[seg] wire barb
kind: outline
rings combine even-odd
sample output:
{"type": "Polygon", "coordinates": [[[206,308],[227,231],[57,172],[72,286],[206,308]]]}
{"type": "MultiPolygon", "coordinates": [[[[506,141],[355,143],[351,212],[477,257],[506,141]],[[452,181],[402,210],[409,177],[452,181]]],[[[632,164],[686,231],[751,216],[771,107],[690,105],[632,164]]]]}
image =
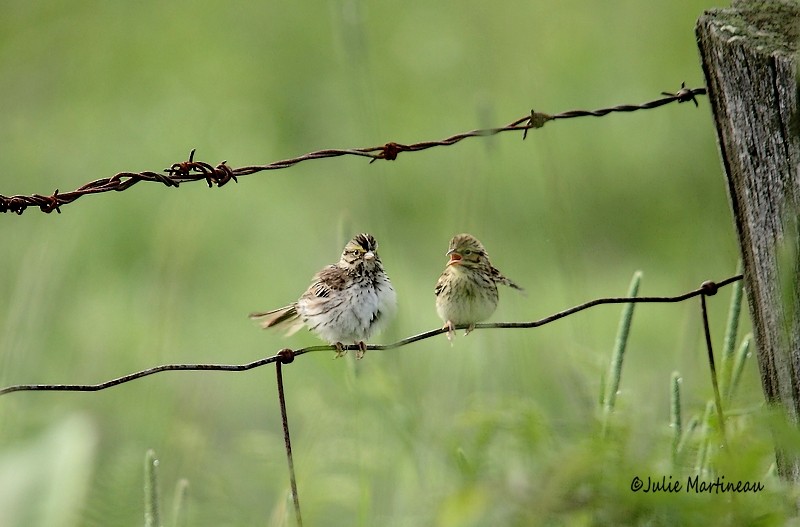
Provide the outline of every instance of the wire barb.
{"type": "MultiPolygon", "coordinates": [[[[525,140],[527,136],[530,129],[537,129],[542,127],[549,121],[554,119],[554,116],[538,112],[536,112],[532,109],[529,117],[525,119],[526,124],[523,128],[524,130],[522,139],[525,140]]],[[[518,121],[513,124],[517,125],[518,121]]]]}
{"type": "Polygon", "coordinates": [[[678,103],[681,103],[690,101],[694,103],[695,107],[700,106],[695,95],[706,94],[706,89],[689,89],[685,87],[685,82],[682,82],[680,90],[674,94],[667,92],[662,92],[662,96],[663,95],[670,97],[674,97],[678,103]]]}
{"type": "MultiPolygon", "coordinates": [[[[0,389],[0,396],[19,391],[98,391],[166,371],[246,371],[272,363],[279,362],[286,364],[292,363],[297,356],[312,352],[337,350],[334,345],[318,345],[294,350],[285,347],[275,355],[247,363],[235,365],[223,364],[170,364],[153,367],[97,384],[27,384],[13,385],[0,389]]],[[[630,297],[611,297],[595,299],[553,314],[536,321],[526,322],[505,322],[476,324],[473,329],[529,329],[542,326],[598,305],[609,304],[648,303],[673,303],[682,302],[697,296],[712,296],[705,284],[712,283],[716,286],[715,291],[734,282],[742,280],[743,275],[739,274],[716,283],[706,282],[698,289],[673,297],[654,296],[630,297]]],[[[447,329],[437,328],[386,345],[366,345],[365,350],[390,350],[398,348],[446,333],[447,329]]],[[[357,345],[342,345],[342,350],[354,351],[362,349],[357,345]]],[[[468,324],[455,326],[456,330],[470,328],[468,324]]]]}
{"type": "Polygon", "coordinates": [[[551,120],[590,116],[600,117],[615,112],[630,112],[650,109],[674,102],[680,103],[690,101],[698,105],[696,96],[706,94],[706,88],[688,89],[683,82],[679,91],[675,93],[662,92],[663,98],[637,105],[623,105],[590,111],[584,110],[574,110],[552,115],[531,110],[530,114],[526,115],[503,127],[474,130],[454,135],[438,141],[429,141],[407,144],[388,142],[380,146],[352,149],[329,149],[312,152],[294,158],[277,161],[264,165],[257,165],[232,168],[224,161],[215,166],[194,159],[196,149],[191,150],[188,160],[175,163],[163,170],[166,174],[152,171],[119,173],[109,178],[103,178],[88,183],[71,192],[59,194],[57,189],[50,197],[37,194],[27,196],[22,195],[8,196],[0,195],[0,213],[13,212],[20,215],[30,206],[35,206],[45,213],[56,212],[61,213],[60,207],[73,202],[84,195],[126,190],[141,181],[158,182],[170,187],[178,187],[180,183],[192,181],[205,180],[210,189],[214,186],[221,187],[232,180],[238,183],[238,177],[265,171],[288,168],[309,160],[347,156],[368,157],[373,164],[376,160],[395,161],[401,152],[417,152],[437,147],[454,145],[469,137],[487,137],[510,131],[522,131],[522,139],[526,139],[530,130],[540,128],[551,120]]]}

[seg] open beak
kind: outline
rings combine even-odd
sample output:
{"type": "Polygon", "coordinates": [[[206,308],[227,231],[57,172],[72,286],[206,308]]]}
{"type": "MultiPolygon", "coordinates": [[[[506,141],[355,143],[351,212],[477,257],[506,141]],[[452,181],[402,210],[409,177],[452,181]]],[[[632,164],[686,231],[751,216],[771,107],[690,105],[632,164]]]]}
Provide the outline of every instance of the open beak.
{"type": "Polygon", "coordinates": [[[460,254],[453,249],[447,252],[446,255],[450,257],[450,259],[447,265],[449,266],[452,265],[457,265],[461,263],[462,258],[461,254],[460,254]]]}
{"type": "Polygon", "coordinates": [[[375,255],[374,252],[370,251],[368,251],[363,255],[364,260],[369,261],[375,259],[375,255]]]}

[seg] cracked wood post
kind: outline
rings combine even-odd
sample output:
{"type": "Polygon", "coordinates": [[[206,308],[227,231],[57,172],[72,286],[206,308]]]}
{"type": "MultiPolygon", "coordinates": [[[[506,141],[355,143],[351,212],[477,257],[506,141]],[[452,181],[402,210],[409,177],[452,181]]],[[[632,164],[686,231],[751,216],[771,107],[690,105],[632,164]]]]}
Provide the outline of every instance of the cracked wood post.
{"type": "MultiPolygon", "coordinates": [[[[800,33],[800,3],[795,0],[748,2],[734,0],[732,8],[709,10],[697,20],[696,34],[718,137],[718,143],[729,191],[729,200],[737,230],[744,265],[745,283],[754,330],[761,381],[767,402],[781,408],[793,426],[800,427],[800,290],[798,254],[798,215],[800,200],[800,134],[798,128],[797,50],[800,33]]],[[[781,434],[775,434],[778,472],[789,481],[800,482],[800,456],[796,445],[792,448],[781,445],[781,434]]]]}

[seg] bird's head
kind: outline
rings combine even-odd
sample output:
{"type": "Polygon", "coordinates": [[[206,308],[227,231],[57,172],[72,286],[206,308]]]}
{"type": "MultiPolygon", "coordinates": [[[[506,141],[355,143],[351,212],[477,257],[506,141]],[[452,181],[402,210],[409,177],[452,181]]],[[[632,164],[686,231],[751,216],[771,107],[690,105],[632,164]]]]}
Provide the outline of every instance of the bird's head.
{"type": "Polygon", "coordinates": [[[381,264],[377,251],[378,245],[374,237],[370,234],[363,233],[357,235],[345,245],[340,261],[340,266],[350,269],[356,269],[362,266],[366,271],[380,266],[381,264]]]}
{"type": "Polygon", "coordinates": [[[481,242],[471,235],[465,233],[454,236],[450,242],[449,249],[446,254],[450,258],[447,265],[452,267],[477,268],[488,264],[489,261],[488,256],[481,242]]]}

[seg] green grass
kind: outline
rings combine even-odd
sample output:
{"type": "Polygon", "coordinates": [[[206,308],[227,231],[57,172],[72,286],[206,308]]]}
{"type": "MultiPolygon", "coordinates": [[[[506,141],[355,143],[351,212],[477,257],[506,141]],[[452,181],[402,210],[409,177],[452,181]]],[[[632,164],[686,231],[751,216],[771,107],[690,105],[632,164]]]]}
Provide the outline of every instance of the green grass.
{"type": "MultiPolygon", "coordinates": [[[[164,362],[240,363],[318,342],[304,331],[288,339],[253,327],[246,314],[290,303],[305,289],[312,274],[337,258],[346,239],[359,230],[373,233],[399,298],[398,316],[378,344],[440,326],[432,292],[451,235],[467,230],[483,241],[498,269],[528,290],[526,297],[504,290],[494,321],[531,321],[594,298],[623,295],[635,270],[643,270],[642,295],[674,295],[733,274],[739,256],[708,103],[702,96],[699,109],[685,103],[637,113],[552,122],[528,135],[472,139],[455,146],[402,155],[391,163],[338,158],[245,177],[218,190],[196,182],[176,189],[144,183],[124,192],[84,197],[53,215],[33,210],[0,218],[0,384],[98,382],[164,362]]],[[[187,2],[28,4],[9,6],[0,20],[1,194],[62,193],[121,171],[162,170],[197,148],[196,159],[235,166],[266,163],[320,149],[432,140],[478,127],[502,125],[535,109],[547,113],[643,102],[663,91],[704,84],[693,33],[694,20],[714,3],[568,2],[515,4],[406,2],[402,7],[350,2],[314,5],[233,3],[201,6],[187,2]]],[[[566,525],[785,524],[795,496],[772,472],[774,438],[791,443],[797,437],[766,409],[748,339],[724,344],[728,451],[719,448],[717,418],[705,419],[706,402],[713,397],[697,304],[639,305],[626,340],[624,368],[605,434],[596,396],[612,386],[607,377],[620,317],[620,307],[600,306],[534,330],[480,330],[449,344],[444,336],[353,361],[318,352],[300,357],[283,371],[304,525],[566,525]],[[693,477],[699,458],[706,475],[765,483],[758,495],[632,492],[633,477],[693,477]],[[675,436],[675,371],[679,371],[681,436],[675,436]]],[[[244,373],[165,373],[98,393],[19,393],[0,398],[0,525],[141,525],[144,515],[142,457],[149,449],[158,452],[162,523],[193,525],[292,525],[293,519],[274,373],[269,367],[244,373]]],[[[731,289],[708,299],[713,341],[724,343],[731,289]]],[[[751,331],[743,317],[736,335],[751,331]]]]}
{"type": "MultiPolygon", "coordinates": [[[[602,405],[602,409],[604,413],[604,426],[614,409],[618,392],[620,387],[624,357],[634,313],[635,304],[631,303],[623,306],[622,314],[620,320],[613,350],[609,375],[609,385],[607,390],[604,394],[602,405]]],[[[627,297],[637,297],[642,277],[642,273],[637,271],[632,278],[627,297]]]]}

